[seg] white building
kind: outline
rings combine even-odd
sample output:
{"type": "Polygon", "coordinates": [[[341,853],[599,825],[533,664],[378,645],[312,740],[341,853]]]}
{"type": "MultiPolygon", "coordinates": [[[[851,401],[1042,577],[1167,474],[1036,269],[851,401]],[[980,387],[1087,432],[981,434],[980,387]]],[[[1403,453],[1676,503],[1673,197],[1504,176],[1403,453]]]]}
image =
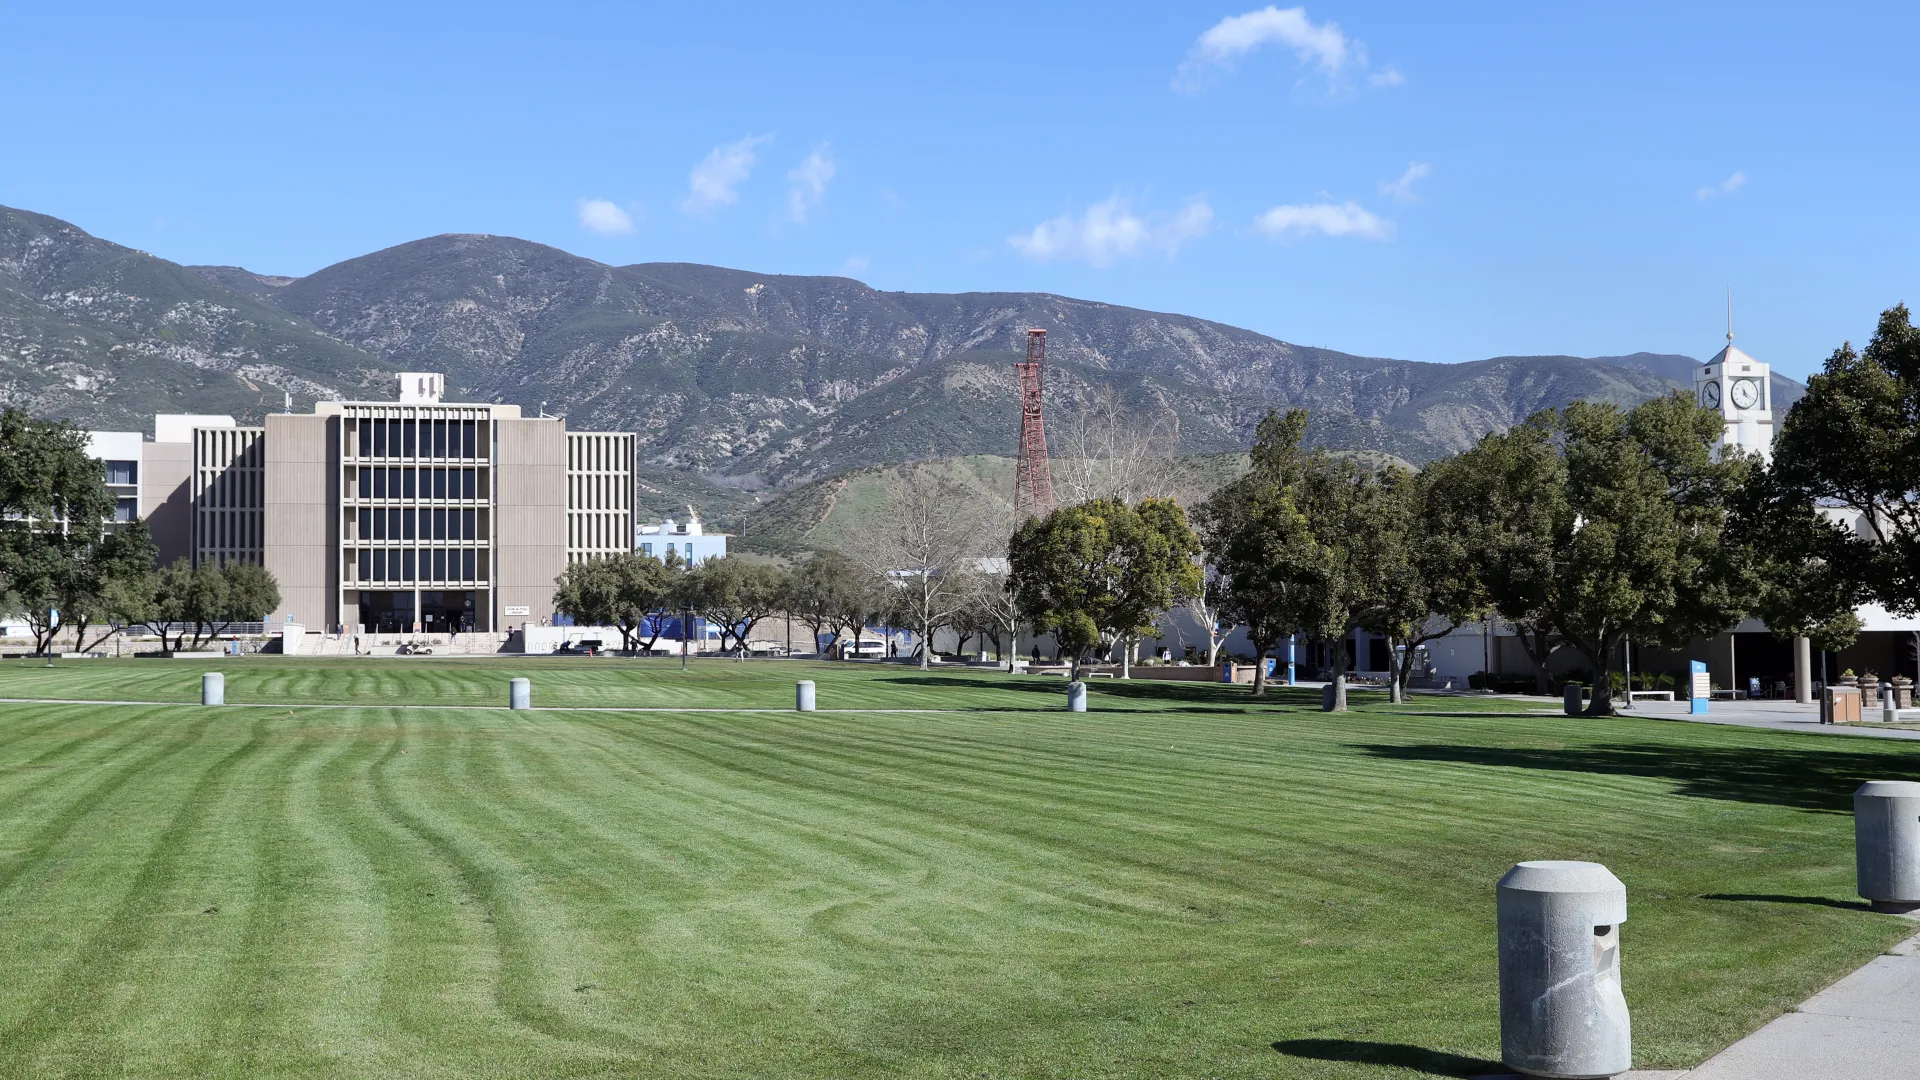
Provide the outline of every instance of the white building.
{"type": "Polygon", "coordinates": [[[728,534],[706,532],[693,507],[689,506],[686,521],[676,522],[670,515],[657,524],[644,524],[637,527],[634,550],[641,555],[665,559],[670,552],[677,555],[683,565],[694,566],[727,555],[728,534]]]}

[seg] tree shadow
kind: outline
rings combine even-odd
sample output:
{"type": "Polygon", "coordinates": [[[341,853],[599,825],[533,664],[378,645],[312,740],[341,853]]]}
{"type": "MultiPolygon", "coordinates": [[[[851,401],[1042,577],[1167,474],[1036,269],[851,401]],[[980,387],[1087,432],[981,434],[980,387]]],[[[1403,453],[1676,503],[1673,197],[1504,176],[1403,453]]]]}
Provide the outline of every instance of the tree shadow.
{"type": "Polygon", "coordinates": [[[1872,911],[1871,905],[1863,900],[1854,901],[1838,900],[1826,897],[1799,896],[1772,894],[1715,894],[1702,894],[1699,899],[1721,901],[1811,905],[1858,911],[1872,911]]]}
{"type": "Polygon", "coordinates": [[[1403,1044],[1333,1039],[1297,1039],[1273,1042],[1273,1049],[1287,1056],[1327,1061],[1377,1064],[1415,1070],[1442,1077],[1471,1077],[1491,1073],[1507,1073],[1506,1068],[1498,1062],[1403,1044]]]}
{"type": "Polygon", "coordinates": [[[1851,813],[1851,794],[1867,779],[1920,779],[1920,755],[1900,750],[1877,753],[1748,747],[1708,747],[1661,744],[1542,748],[1527,748],[1424,744],[1408,745],[1359,745],[1354,748],[1377,758],[1565,772],[1641,776],[1676,781],[1678,795],[1783,806],[1819,811],[1851,813]]]}
{"type": "MultiPolygon", "coordinates": [[[[1167,680],[1125,680],[1100,678],[1087,681],[1090,690],[1102,696],[1133,702],[1203,704],[1234,710],[1250,704],[1297,705],[1311,701],[1317,708],[1319,692],[1271,685],[1265,697],[1253,697],[1246,687],[1207,682],[1187,682],[1167,680]]],[[[915,674],[883,677],[874,681],[926,689],[950,689],[955,687],[1032,694],[1053,698],[1065,696],[1066,680],[1047,677],[1032,677],[1024,679],[990,678],[929,673],[915,674]]]]}

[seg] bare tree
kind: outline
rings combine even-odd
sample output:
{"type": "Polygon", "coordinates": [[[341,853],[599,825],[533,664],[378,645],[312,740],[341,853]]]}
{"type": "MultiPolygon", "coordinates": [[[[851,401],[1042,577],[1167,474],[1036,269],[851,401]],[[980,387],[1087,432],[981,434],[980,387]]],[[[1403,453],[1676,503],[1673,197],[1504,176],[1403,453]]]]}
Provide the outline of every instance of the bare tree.
{"type": "Polygon", "coordinates": [[[1110,384],[1086,388],[1077,397],[1076,408],[1060,430],[1059,441],[1050,454],[1050,469],[1064,504],[1075,504],[1102,498],[1117,499],[1133,505],[1146,498],[1173,498],[1183,495],[1183,472],[1178,457],[1181,440],[1178,414],[1168,407],[1145,413],[1127,408],[1110,384]]]}
{"type": "Polygon", "coordinates": [[[887,477],[884,502],[862,547],[866,563],[891,584],[895,604],[920,633],[920,668],[927,669],[933,632],[942,627],[967,598],[966,579],[976,560],[985,554],[993,515],[980,497],[947,479],[936,465],[904,466],[887,477]]]}
{"type": "Polygon", "coordinates": [[[1238,625],[1226,623],[1222,578],[1211,566],[1203,566],[1204,586],[1199,592],[1185,600],[1182,606],[1201,626],[1208,636],[1206,662],[1210,668],[1216,663],[1219,649],[1225,638],[1238,625]]]}

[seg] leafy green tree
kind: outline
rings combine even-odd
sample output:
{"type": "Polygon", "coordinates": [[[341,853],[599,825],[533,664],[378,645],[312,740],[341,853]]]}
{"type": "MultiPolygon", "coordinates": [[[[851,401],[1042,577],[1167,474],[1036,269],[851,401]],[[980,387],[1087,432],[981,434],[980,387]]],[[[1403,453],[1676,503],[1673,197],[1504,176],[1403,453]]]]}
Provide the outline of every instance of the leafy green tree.
{"type": "Polygon", "coordinates": [[[780,605],[786,613],[809,628],[814,651],[824,657],[836,644],[845,625],[845,614],[849,607],[859,605],[851,601],[862,593],[864,572],[850,559],[836,551],[817,551],[788,576],[786,593],[780,605]],[[823,650],[819,641],[823,635],[831,635],[832,639],[823,650]]]}
{"type": "Polygon", "coordinates": [[[572,619],[579,625],[596,626],[613,625],[618,594],[618,580],[603,560],[572,562],[556,580],[556,589],[552,601],[555,611],[572,619]]]}
{"type": "Polygon", "coordinates": [[[1855,602],[1872,601],[1899,615],[1920,614],[1920,422],[1920,335],[1903,304],[1882,313],[1871,341],[1858,353],[1847,342],[1834,352],[1787,417],[1775,442],[1767,486],[1753,502],[1756,534],[1766,540],[1768,625],[1798,630],[1826,644],[1849,642],[1858,625],[1848,618],[1855,602]]]}
{"type": "Polygon", "coordinates": [[[1373,497],[1362,504],[1352,540],[1356,574],[1370,585],[1358,621],[1361,627],[1387,640],[1392,703],[1404,702],[1415,650],[1426,642],[1449,634],[1485,611],[1484,589],[1475,571],[1469,546],[1474,530],[1452,498],[1444,468],[1415,474],[1390,466],[1376,473],[1373,497]]]}
{"type": "Polygon", "coordinates": [[[629,553],[618,553],[607,558],[571,564],[556,580],[555,610],[584,625],[611,626],[621,631],[623,651],[636,651],[643,639],[648,652],[658,637],[662,620],[657,616],[673,602],[676,570],[654,557],[629,553]]]}
{"type": "Polygon", "coordinates": [[[1574,516],[1567,506],[1566,461],[1558,445],[1559,417],[1550,411],[1539,413],[1508,431],[1488,435],[1468,451],[1427,467],[1434,513],[1450,516],[1442,532],[1463,537],[1464,574],[1482,588],[1491,607],[1514,627],[1534,669],[1537,693],[1549,693],[1548,662],[1565,643],[1552,619],[1560,527],[1574,516]]]}
{"type": "Polygon", "coordinates": [[[721,648],[743,647],[755,624],[781,609],[788,590],[786,573],[775,566],[750,561],[739,554],[707,560],[688,573],[686,583],[691,608],[721,629],[721,648]]]}
{"type": "Polygon", "coordinates": [[[1194,559],[1200,544],[1177,502],[1145,498],[1135,508],[1117,500],[1099,499],[1057,510],[1022,524],[1009,543],[1009,559],[1013,588],[1023,617],[1040,632],[1052,632],[1063,654],[1070,657],[1071,675],[1077,680],[1081,666],[1096,646],[1151,632],[1154,620],[1202,586],[1200,571],[1194,559]]]}
{"type": "Polygon", "coordinates": [[[1541,413],[1508,434],[1489,436],[1460,463],[1487,504],[1482,565],[1492,605],[1512,621],[1549,628],[1586,660],[1596,678],[1588,715],[1612,714],[1610,677],[1624,639],[1660,648],[1682,648],[1692,638],[1721,632],[1751,610],[1758,586],[1753,555],[1732,531],[1734,510],[1755,463],[1739,453],[1716,455],[1724,426],[1719,415],[1679,394],[1642,403],[1628,411],[1601,403],[1577,402],[1558,414],[1541,413]]]}
{"type": "Polygon", "coordinates": [[[1257,655],[1253,694],[1264,695],[1267,684],[1265,658],[1281,639],[1328,620],[1324,609],[1332,560],[1319,546],[1299,502],[1308,458],[1302,446],[1309,414],[1303,408],[1282,415],[1271,411],[1257,428],[1249,473],[1219,489],[1195,514],[1205,538],[1206,555],[1217,577],[1223,617],[1244,626],[1257,655]]]}
{"type": "Polygon", "coordinates": [[[173,636],[169,643],[163,633],[163,646],[177,652],[187,647],[191,630],[190,648],[197,649],[229,631],[234,623],[263,621],[280,603],[281,597],[275,578],[262,566],[241,563],[221,566],[210,563],[194,566],[182,558],[154,575],[155,592],[151,609],[156,624],[171,624],[173,636]]]}
{"type": "Polygon", "coordinates": [[[145,522],[126,523],[103,537],[88,559],[73,567],[58,605],[74,634],[76,651],[84,653],[96,648],[129,626],[142,625],[152,617],[155,551],[145,522]],[[88,629],[93,629],[97,635],[89,640],[88,629]]]}
{"type": "Polygon", "coordinates": [[[34,420],[21,409],[0,409],[0,589],[14,596],[24,610],[36,639],[36,651],[48,651],[62,619],[73,618],[68,609],[88,606],[120,561],[125,544],[108,545],[115,499],[106,486],[102,464],[88,455],[85,432],[68,423],[34,420]]]}

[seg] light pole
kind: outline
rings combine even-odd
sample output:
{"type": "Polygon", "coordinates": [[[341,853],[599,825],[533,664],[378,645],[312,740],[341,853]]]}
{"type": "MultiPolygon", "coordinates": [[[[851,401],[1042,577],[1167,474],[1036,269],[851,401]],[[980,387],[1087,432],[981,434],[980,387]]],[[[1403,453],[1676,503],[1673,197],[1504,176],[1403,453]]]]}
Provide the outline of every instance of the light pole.
{"type": "Polygon", "coordinates": [[[688,670],[689,645],[689,624],[692,614],[691,610],[682,611],[682,671],[688,670]]]}

